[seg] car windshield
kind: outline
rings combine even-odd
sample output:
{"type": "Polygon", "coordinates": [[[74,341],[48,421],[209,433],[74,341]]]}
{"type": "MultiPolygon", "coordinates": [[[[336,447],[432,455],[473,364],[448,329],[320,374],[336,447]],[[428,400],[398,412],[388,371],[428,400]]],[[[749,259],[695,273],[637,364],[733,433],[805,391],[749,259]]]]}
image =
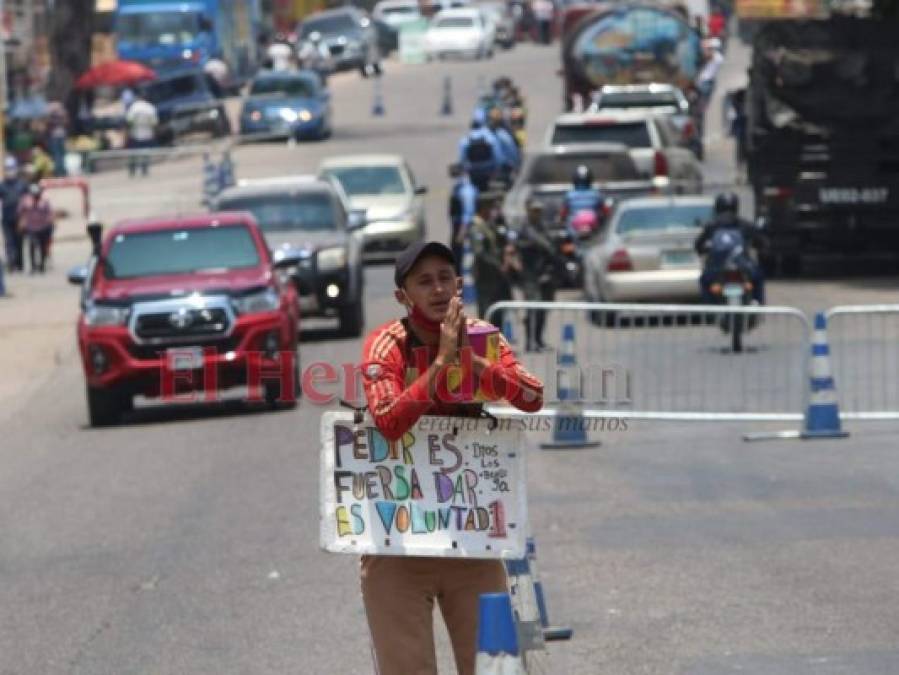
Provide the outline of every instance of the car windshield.
{"type": "Polygon", "coordinates": [[[436,20],[435,27],[439,29],[469,28],[474,26],[474,20],[470,17],[461,16],[459,17],[445,17],[436,20]]]}
{"type": "Polygon", "coordinates": [[[116,33],[119,41],[143,46],[156,45],[181,45],[188,44],[194,41],[200,29],[201,18],[199,13],[194,11],[158,11],[136,14],[121,14],[116,23],[116,33]]]}
{"type": "Polygon", "coordinates": [[[105,259],[105,273],[109,279],[124,279],[201,272],[217,272],[235,269],[257,267],[260,263],[260,255],[255,242],[247,227],[238,225],[148,232],[122,233],[115,236],[105,259]]]}
{"type": "Polygon", "coordinates": [[[631,148],[648,148],[652,146],[646,121],[624,123],[580,124],[570,125],[560,124],[555,126],[552,137],[552,144],[559,145],[578,143],[595,143],[599,142],[622,143],[631,148]]]}
{"type": "Polygon", "coordinates": [[[602,94],[599,103],[600,109],[618,108],[632,108],[679,107],[679,100],[673,92],[616,92],[602,94]]]}
{"type": "Polygon", "coordinates": [[[322,34],[343,34],[357,30],[358,28],[357,24],[349,14],[339,14],[307,20],[303,22],[301,35],[304,39],[314,32],[318,32],[322,34]]]}
{"type": "Polygon", "coordinates": [[[324,192],[304,192],[291,194],[287,193],[240,197],[220,201],[218,210],[239,211],[248,211],[252,213],[263,232],[300,231],[333,231],[338,229],[333,201],[330,195],[324,192]]]}
{"type": "Polygon", "coordinates": [[[311,79],[303,77],[267,77],[254,80],[250,92],[250,96],[263,95],[280,95],[292,97],[310,97],[314,96],[316,89],[316,85],[311,79]]]}
{"type": "Polygon", "coordinates": [[[148,83],[140,87],[141,94],[150,102],[155,104],[174,99],[191,96],[201,90],[201,84],[196,73],[148,83]]]}
{"type": "Polygon", "coordinates": [[[400,195],[406,192],[401,173],[396,166],[369,166],[367,167],[346,167],[329,169],[327,173],[336,178],[339,182],[348,196],[371,195],[400,195]]]}
{"type": "Polygon", "coordinates": [[[638,232],[645,232],[675,229],[687,229],[698,228],[711,220],[712,214],[712,204],[704,205],[660,205],[656,207],[643,207],[627,208],[621,212],[617,222],[616,231],[623,234],[638,232]]]}
{"type": "Polygon", "coordinates": [[[526,181],[531,184],[549,184],[570,183],[573,175],[578,166],[585,165],[589,167],[593,173],[595,180],[600,181],[635,180],[639,178],[635,165],[627,154],[547,155],[536,157],[526,170],[526,181]]]}

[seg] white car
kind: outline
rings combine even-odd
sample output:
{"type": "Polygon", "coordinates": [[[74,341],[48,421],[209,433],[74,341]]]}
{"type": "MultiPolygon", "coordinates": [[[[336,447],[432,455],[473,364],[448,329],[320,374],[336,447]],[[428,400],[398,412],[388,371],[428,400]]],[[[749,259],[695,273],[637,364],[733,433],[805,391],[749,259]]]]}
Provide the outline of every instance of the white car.
{"type": "Polygon", "coordinates": [[[347,196],[353,210],[364,210],[366,223],[363,231],[364,241],[364,260],[369,261],[393,259],[397,253],[413,242],[425,238],[426,228],[423,195],[427,192],[427,187],[417,185],[412,171],[402,156],[389,154],[373,154],[369,155],[348,155],[328,158],[320,165],[318,173],[323,177],[330,177],[338,182],[347,196]]]}
{"type": "Polygon", "coordinates": [[[583,255],[585,297],[589,302],[658,302],[698,300],[701,295],[699,284],[702,263],[693,246],[704,225],[713,218],[713,198],[709,196],[635,197],[620,203],[611,218],[594,243],[583,255]]]}
{"type": "Polygon", "coordinates": [[[425,36],[425,51],[429,59],[438,59],[452,55],[467,56],[477,59],[493,57],[495,34],[495,26],[482,11],[472,6],[441,11],[435,15],[425,36]]]}
{"type": "Polygon", "coordinates": [[[422,18],[419,6],[417,0],[382,0],[375,5],[372,14],[374,18],[382,21],[395,29],[400,29],[403,25],[417,21],[422,18]]]}

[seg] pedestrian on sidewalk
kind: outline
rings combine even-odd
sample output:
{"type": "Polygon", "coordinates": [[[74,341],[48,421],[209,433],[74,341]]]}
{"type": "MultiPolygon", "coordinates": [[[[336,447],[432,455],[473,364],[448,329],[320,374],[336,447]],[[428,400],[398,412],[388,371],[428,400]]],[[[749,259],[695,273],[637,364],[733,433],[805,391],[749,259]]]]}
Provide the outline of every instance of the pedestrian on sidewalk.
{"type": "Polygon", "coordinates": [[[128,127],[128,147],[134,151],[129,160],[129,176],[134,178],[139,168],[143,176],[148,176],[150,159],[146,151],[156,146],[156,138],[158,122],[158,117],[156,107],[144,98],[143,94],[138,93],[126,114],[126,120],[128,127]]]}
{"type": "Polygon", "coordinates": [[[7,267],[10,272],[23,271],[23,240],[18,228],[18,210],[21,199],[27,190],[27,184],[22,180],[17,160],[12,156],[8,156],[4,162],[4,175],[3,180],[0,184],[0,205],[2,205],[2,226],[5,246],[7,267]]]}
{"type": "Polygon", "coordinates": [[[53,214],[51,206],[44,196],[42,188],[39,183],[33,183],[28,187],[28,192],[22,199],[19,206],[19,230],[26,240],[28,247],[31,274],[44,273],[47,253],[48,253],[53,229],[53,214]]]}

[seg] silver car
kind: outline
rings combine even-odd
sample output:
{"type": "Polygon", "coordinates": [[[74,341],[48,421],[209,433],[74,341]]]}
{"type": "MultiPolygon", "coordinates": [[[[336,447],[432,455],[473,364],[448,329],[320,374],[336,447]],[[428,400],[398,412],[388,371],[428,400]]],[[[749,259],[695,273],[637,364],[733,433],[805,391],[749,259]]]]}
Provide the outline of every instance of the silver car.
{"type": "Polygon", "coordinates": [[[402,156],[387,154],[337,156],[326,159],[319,167],[319,176],[331,178],[339,183],[349,200],[353,210],[365,211],[364,246],[365,261],[389,260],[411,243],[425,237],[426,228],[423,196],[428,188],[417,184],[411,169],[402,156]]]}
{"type": "Polygon", "coordinates": [[[676,196],[635,198],[619,204],[610,221],[584,255],[584,287],[586,299],[592,302],[657,302],[698,300],[701,295],[699,281],[703,263],[693,248],[703,226],[712,219],[714,198],[706,196],[676,196]]]}

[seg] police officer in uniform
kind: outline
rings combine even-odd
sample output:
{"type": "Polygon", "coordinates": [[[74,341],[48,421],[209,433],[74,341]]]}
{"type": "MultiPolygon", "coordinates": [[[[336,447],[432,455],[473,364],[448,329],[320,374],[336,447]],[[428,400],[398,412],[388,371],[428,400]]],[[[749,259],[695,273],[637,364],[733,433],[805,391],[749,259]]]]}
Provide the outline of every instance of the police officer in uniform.
{"type": "MultiPolygon", "coordinates": [[[[555,298],[557,283],[557,258],[553,244],[546,232],[543,216],[543,204],[532,199],[527,205],[527,219],[517,236],[516,243],[517,255],[519,259],[528,263],[522,265],[518,276],[521,289],[525,300],[552,302],[555,298]]],[[[547,348],[542,339],[546,321],[546,310],[528,310],[525,317],[526,351],[540,351],[547,348]]]]}
{"type": "MultiPolygon", "coordinates": [[[[492,214],[498,195],[485,193],[479,197],[477,213],[473,220],[471,230],[471,240],[474,257],[473,273],[477,295],[478,315],[482,318],[486,318],[486,310],[493,304],[501,301],[512,300],[512,288],[510,277],[513,262],[506,247],[506,243],[498,230],[492,214]]],[[[502,313],[491,317],[494,325],[503,326],[502,313]]]]}
{"type": "Polygon", "coordinates": [[[451,236],[450,247],[454,256],[458,275],[462,276],[462,263],[464,248],[464,241],[467,236],[477,209],[477,203],[479,191],[470,180],[467,173],[461,164],[456,163],[449,167],[449,172],[454,181],[449,198],[448,210],[451,226],[451,236]]]}

